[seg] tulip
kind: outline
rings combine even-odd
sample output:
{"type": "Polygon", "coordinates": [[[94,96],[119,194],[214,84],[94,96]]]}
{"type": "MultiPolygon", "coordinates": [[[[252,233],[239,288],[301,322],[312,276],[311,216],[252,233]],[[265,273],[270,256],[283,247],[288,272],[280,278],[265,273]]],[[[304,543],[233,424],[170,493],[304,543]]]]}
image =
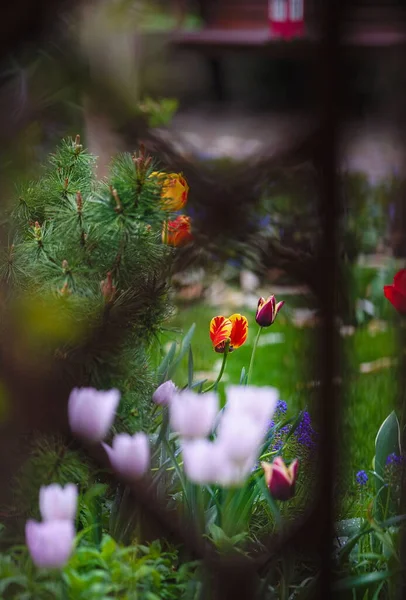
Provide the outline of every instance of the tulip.
{"type": "Polygon", "coordinates": [[[107,391],[98,391],[93,388],[76,388],[71,391],[68,403],[68,412],[69,422],[72,432],[77,436],[89,442],[95,443],[101,441],[107,434],[114,420],[115,413],[120,399],[120,394],[118,390],[114,389],[107,391]]]}
{"type": "Polygon", "coordinates": [[[74,523],[70,520],[51,520],[40,523],[33,520],[28,520],[26,524],[25,531],[26,542],[29,552],[34,563],[37,567],[44,568],[62,568],[67,562],[72,552],[74,543],[75,534],[74,523]]]}
{"type": "Polygon", "coordinates": [[[400,314],[405,315],[406,313],[406,268],[396,273],[394,280],[392,285],[388,285],[384,286],[384,294],[386,298],[387,298],[400,314]]]}
{"type": "Polygon", "coordinates": [[[70,483],[63,488],[57,484],[52,484],[46,487],[42,486],[39,493],[39,507],[43,521],[58,521],[69,520],[73,522],[76,516],[78,491],[76,485],[70,483]]]}
{"type": "Polygon", "coordinates": [[[169,416],[171,428],[183,438],[197,438],[206,437],[212,431],[218,411],[218,399],[216,393],[197,394],[189,390],[185,390],[174,394],[169,405],[169,416]]]}
{"type": "Polygon", "coordinates": [[[241,414],[247,414],[265,429],[272,417],[276,409],[278,401],[279,394],[277,389],[272,387],[266,386],[261,387],[253,386],[244,386],[232,385],[227,388],[226,394],[227,398],[226,409],[225,413],[234,412],[241,414]]]}
{"type": "Polygon", "coordinates": [[[150,463],[150,455],[149,438],[145,433],[139,432],[132,436],[126,433],[120,433],[113,438],[112,447],[102,444],[108,455],[112,468],[126,479],[134,481],[141,478],[145,474],[149,467],[150,463]]]}
{"type": "Polygon", "coordinates": [[[248,323],[247,318],[239,314],[233,314],[228,318],[221,316],[214,317],[210,323],[210,337],[215,351],[221,353],[225,351],[226,344],[229,343],[229,352],[230,352],[244,344],[248,335],[248,323]]]}
{"type": "Polygon", "coordinates": [[[261,444],[264,436],[264,429],[259,423],[255,421],[248,415],[230,411],[226,411],[223,416],[220,422],[217,433],[217,439],[222,445],[226,456],[233,462],[239,465],[245,464],[250,458],[256,459],[259,453],[261,444]]]}
{"type": "Polygon", "coordinates": [[[156,178],[162,187],[161,196],[163,208],[169,211],[176,211],[180,210],[185,206],[188,197],[189,187],[185,179],[181,174],[173,173],[166,174],[166,173],[153,171],[150,175],[149,178],[156,178]]]}
{"type": "Polygon", "coordinates": [[[266,431],[266,427],[264,423],[254,420],[249,413],[230,410],[225,410],[221,418],[217,431],[217,438],[223,445],[225,452],[230,459],[238,463],[243,463],[252,456],[257,457],[266,431]]]}
{"type": "Polygon", "coordinates": [[[284,306],[284,300],[277,303],[274,295],[270,295],[266,301],[262,296],[259,300],[256,315],[256,322],[262,327],[267,327],[273,324],[279,311],[284,306]]]}
{"type": "Polygon", "coordinates": [[[173,381],[169,380],[159,386],[155,391],[152,397],[152,399],[156,404],[161,405],[168,405],[173,396],[177,389],[173,381]]]}
{"type": "Polygon", "coordinates": [[[252,461],[243,463],[238,465],[230,460],[225,452],[223,443],[217,441],[213,442],[206,439],[193,439],[195,440],[183,441],[182,446],[183,464],[185,473],[189,480],[199,485],[216,484],[226,487],[244,484],[246,477],[250,474],[253,465],[252,461]]]}
{"type": "Polygon", "coordinates": [[[298,460],[296,459],[287,467],[281,457],[276,457],[272,464],[264,462],[260,463],[264,471],[265,479],[267,485],[270,493],[275,500],[286,501],[293,497],[295,491],[295,487],[298,471],[298,460]]]}
{"type": "Polygon", "coordinates": [[[175,219],[164,224],[162,232],[162,241],[170,246],[179,247],[186,245],[193,239],[191,232],[191,223],[190,218],[184,215],[180,215],[175,219]]]}

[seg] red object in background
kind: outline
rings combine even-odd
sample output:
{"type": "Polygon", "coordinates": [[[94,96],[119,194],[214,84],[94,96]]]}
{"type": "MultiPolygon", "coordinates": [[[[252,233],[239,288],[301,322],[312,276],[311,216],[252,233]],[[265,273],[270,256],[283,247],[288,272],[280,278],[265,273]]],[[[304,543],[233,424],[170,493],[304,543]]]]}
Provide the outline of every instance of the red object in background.
{"type": "Polygon", "coordinates": [[[304,0],[269,0],[269,20],[270,30],[272,34],[286,39],[297,37],[302,37],[304,34],[304,0]]]}

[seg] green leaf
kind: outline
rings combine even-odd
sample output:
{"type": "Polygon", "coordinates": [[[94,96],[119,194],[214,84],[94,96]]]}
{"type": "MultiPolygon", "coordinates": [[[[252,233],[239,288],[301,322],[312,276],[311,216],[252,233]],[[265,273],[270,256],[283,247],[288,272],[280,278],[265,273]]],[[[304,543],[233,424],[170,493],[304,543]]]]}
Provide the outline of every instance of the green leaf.
{"type": "Polygon", "coordinates": [[[376,481],[377,494],[375,503],[376,511],[375,517],[379,521],[396,514],[396,505],[390,498],[390,491],[389,487],[383,486],[380,478],[385,479],[385,467],[388,456],[393,453],[399,456],[401,452],[400,439],[400,428],[398,420],[394,411],[392,411],[382,424],[377,434],[375,441],[375,447],[374,468],[377,474],[376,481]]]}
{"type": "Polygon", "coordinates": [[[186,354],[188,352],[195,329],[195,324],[193,324],[183,339],[179,353],[176,359],[169,370],[169,375],[172,376],[172,374],[180,363],[186,354]]]}
{"type": "Polygon", "coordinates": [[[398,420],[394,411],[392,411],[382,424],[377,434],[375,442],[375,470],[382,478],[384,475],[384,470],[388,456],[393,453],[400,455],[400,428],[398,420]]]}
{"type": "Polygon", "coordinates": [[[331,587],[335,591],[341,591],[361,587],[386,580],[390,578],[395,572],[387,570],[385,571],[377,571],[360,575],[352,576],[346,578],[338,581],[331,587]]]}
{"type": "Polygon", "coordinates": [[[167,374],[171,365],[176,352],[176,346],[177,348],[176,342],[173,342],[167,354],[160,365],[157,370],[157,375],[158,383],[161,384],[164,382],[167,377],[167,374]]]}
{"type": "Polygon", "coordinates": [[[191,346],[189,346],[188,366],[188,387],[191,388],[193,383],[194,364],[193,361],[193,355],[191,346]]]}

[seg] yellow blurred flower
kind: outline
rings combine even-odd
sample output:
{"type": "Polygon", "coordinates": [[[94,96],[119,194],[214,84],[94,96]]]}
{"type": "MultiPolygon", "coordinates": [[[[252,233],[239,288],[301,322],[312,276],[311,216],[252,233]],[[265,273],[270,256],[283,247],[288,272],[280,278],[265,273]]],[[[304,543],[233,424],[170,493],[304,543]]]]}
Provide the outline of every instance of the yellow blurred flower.
{"type": "Polygon", "coordinates": [[[176,211],[180,210],[185,206],[188,197],[189,187],[185,179],[181,174],[175,173],[167,173],[155,171],[150,174],[150,178],[156,178],[159,184],[162,186],[161,197],[164,209],[170,211],[176,211]]]}

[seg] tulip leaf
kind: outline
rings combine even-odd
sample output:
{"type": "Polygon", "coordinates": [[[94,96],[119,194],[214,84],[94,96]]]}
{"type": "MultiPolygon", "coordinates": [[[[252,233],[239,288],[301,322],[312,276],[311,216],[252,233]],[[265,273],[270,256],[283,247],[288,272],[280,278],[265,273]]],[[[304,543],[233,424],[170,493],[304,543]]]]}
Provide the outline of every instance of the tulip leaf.
{"type": "Polygon", "coordinates": [[[377,475],[375,478],[377,492],[375,505],[376,509],[375,518],[379,521],[396,514],[396,507],[390,498],[390,490],[388,486],[382,486],[382,480],[385,480],[385,468],[387,459],[391,454],[400,455],[401,451],[400,440],[400,426],[396,415],[393,410],[384,421],[379,429],[375,441],[375,446],[374,469],[377,475]]]}
{"type": "Polygon", "coordinates": [[[170,348],[168,353],[166,355],[158,368],[157,373],[158,384],[162,384],[167,378],[169,369],[171,365],[176,352],[176,342],[173,342],[170,348]]]}
{"type": "Polygon", "coordinates": [[[386,461],[389,455],[393,453],[400,456],[400,426],[396,415],[394,411],[392,411],[382,424],[377,434],[375,442],[375,469],[378,474],[383,477],[386,461]]]}
{"type": "Polygon", "coordinates": [[[171,376],[186,354],[188,352],[195,329],[195,324],[193,324],[183,339],[179,353],[176,359],[173,363],[169,370],[169,376],[171,376]]]}
{"type": "Polygon", "coordinates": [[[194,368],[193,355],[191,346],[189,346],[188,365],[188,387],[191,388],[193,384],[193,378],[194,368]]]}

